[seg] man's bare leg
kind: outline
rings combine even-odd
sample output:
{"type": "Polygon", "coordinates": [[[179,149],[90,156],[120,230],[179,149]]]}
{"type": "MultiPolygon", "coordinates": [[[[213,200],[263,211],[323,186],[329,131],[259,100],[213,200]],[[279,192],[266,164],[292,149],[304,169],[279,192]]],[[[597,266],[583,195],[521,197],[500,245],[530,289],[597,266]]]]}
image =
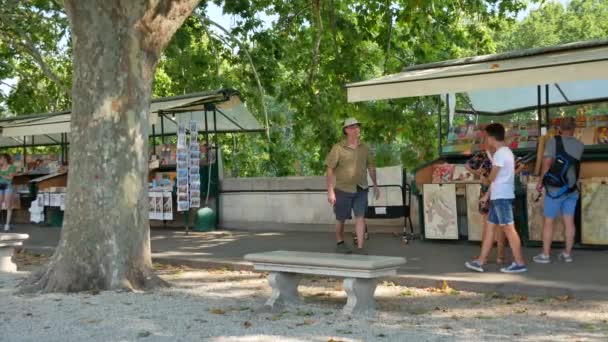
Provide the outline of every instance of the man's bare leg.
{"type": "Polygon", "coordinates": [[[365,222],[365,217],[361,216],[362,217],[355,217],[356,223],[355,227],[357,239],[357,248],[363,248],[364,242],[365,222]]]}
{"type": "Polygon", "coordinates": [[[509,243],[515,262],[519,265],[525,265],[525,261],[523,257],[521,246],[521,241],[513,223],[508,225],[502,226],[498,229],[503,229],[506,237],[509,243]]]}
{"type": "Polygon", "coordinates": [[[344,230],[345,222],[343,221],[336,221],[336,240],[338,243],[344,241],[344,230]]]}
{"type": "Polygon", "coordinates": [[[543,253],[545,256],[549,256],[550,254],[553,237],[553,230],[555,219],[545,217],[543,223],[542,242],[543,240],[543,253]]]}
{"type": "Polygon", "coordinates": [[[478,258],[479,264],[483,265],[487,263],[487,259],[489,255],[494,244],[494,233],[496,225],[492,223],[488,222],[482,242],[480,255],[478,258]]]}
{"type": "Polygon", "coordinates": [[[561,216],[565,226],[565,248],[564,253],[568,255],[571,255],[573,247],[575,235],[575,229],[574,216],[570,215],[561,216]]]}
{"type": "Polygon", "coordinates": [[[505,259],[505,235],[502,229],[496,229],[495,233],[497,250],[496,256],[497,260],[497,264],[501,264],[504,263],[505,259]]]}

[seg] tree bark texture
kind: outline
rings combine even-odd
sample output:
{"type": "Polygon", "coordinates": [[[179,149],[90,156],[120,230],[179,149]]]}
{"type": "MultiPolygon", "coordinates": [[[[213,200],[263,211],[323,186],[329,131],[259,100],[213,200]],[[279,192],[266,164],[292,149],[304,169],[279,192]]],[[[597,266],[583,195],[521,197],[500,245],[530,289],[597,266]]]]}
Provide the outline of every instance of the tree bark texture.
{"type": "Polygon", "coordinates": [[[200,0],[153,1],[113,0],[66,0],[65,4],[71,23],[74,71],[73,75],[70,161],[65,214],[60,243],[46,268],[28,279],[21,285],[24,292],[68,292],[95,289],[146,289],[162,283],[154,274],[151,261],[148,213],[148,115],[154,71],[159,57],[173,35],[200,0]]]}

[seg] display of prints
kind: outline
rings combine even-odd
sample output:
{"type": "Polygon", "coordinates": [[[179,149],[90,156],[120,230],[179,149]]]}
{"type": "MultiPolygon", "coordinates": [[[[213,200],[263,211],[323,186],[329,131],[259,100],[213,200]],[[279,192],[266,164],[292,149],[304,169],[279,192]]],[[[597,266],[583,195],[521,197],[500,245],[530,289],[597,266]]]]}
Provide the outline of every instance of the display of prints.
{"type": "Polygon", "coordinates": [[[188,162],[186,161],[180,161],[178,162],[177,163],[177,169],[184,169],[188,168],[188,162]]]}
{"type": "Polygon", "coordinates": [[[581,180],[581,190],[581,241],[585,244],[597,244],[601,245],[608,244],[608,216],[605,212],[608,201],[608,178],[602,177],[586,179],[581,180]]]}
{"type": "Polygon", "coordinates": [[[432,183],[436,184],[443,183],[449,183],[452,179],[454,171],[454,164],[438,164],[432,166],[432,183]]]}
{"type": "Polygon", "coordinates": [[[179,202],[188,201],[189,199],[189,195],[186,191],[185,193],[178,193],[177,197],[177,201],[179,202]]]}
{"type": "Polygon", "coordinates": [[[596,139],[596,144],[608,144],[608,127],[597,127],[596,132],[595,141],[596,139]]]}
{"type": "Polygon", "coordinates": [[[454,182],[471,182],[475,181],[475,179],[474,174],[467,170],[464,165],[455,165],[452,180],[454,182]]]}
{"type": "Polygon", "coordinates": [[[186,136],[184,135],[178,135],[177,146],[178,150],[180,148],[185,148],[186,146],[186,136]]]}
{"type": "Polygon", "coordinates": [[[155,192],[149,192],[149,219],[153,220],[157,220],[160,219],[157,214],[158,213],[157,204],[157,197],[159,193],[155,192]]]}
{"type": "Polygon", "coordinates": [[[190,174],[190,181],[191,187],[195,187],[191,185],[194,183],[199,183],[200,185],[200,174],[190,174]]]}
{"type": "Polygon", "coordinates": [[[189,170],[189,175],[197,175],[201,174],[199,172],[200,170],[198,165],[196,166],[191,166],[189,170]]]}
{"type": "Polygon", "coordinates": [[[192,135],[194,135],[198,134],[198,123],[195,121],[190,121],[189,124],[190,131],[191,137],[192,140],[192,135]]]}
{"type": "Polygon", "coordinates": [[[163,220],[173,220],[173,214],[172,199],[171,192],[164,192],[162,193],[163,199],[163,211],[162,209],[163,220]]]}
{"type": "MultiPolygon", "coordinates": [[[[533,241],[542,241],[542,237],[544,218],[544,201],[545,193],[540,193],[536,190],[537,178],[535,176],[527,185],[527,203],[528,225],[528,240],[533,241]]],[[[553,241],[564,241],[565,235],[565,227],[561,218],[562,217],[555,219],[553,230],[553,241]]]]}
{"type": "Polygon", "coordinates": [[[190,203],[190,207],[193,208],[199,208],[200,206],[200,198],[191,198],[190,203]]]}
{"type": "Polygon", "coordinates": [[[481,188],[481,184],[466,184],[466,192],[467,214],[468,236],[468,241],[481,241],[482,234],[484,221],[484,217],[479,211],[479,203],[481,188]]]}
{"type": "Polygon", "coordinates": [[[456,192],[455,184],[423,184],[423,191],[424,220],[425,234],[426,239],[458,239],[457,209],[456,204],[456,192]]]}
{"type": "Polygon", "coordinates": [[[187,139],[186,132],[186,127],[184,123],[179,123],[178,128],[178,139],[177,162],[176,176],[177,182],[177,195],[178,211],[185,211],[189,209],[189,207],[183,203],[189,203],[188,182],[189,184],[188,175],[188,162],[189,158],[186,139],[187,139]]]}
{"type": "Polygon", "coordinates": [[[197,145],[195,150],[191,149],[189,153],[190,153],[189,158],[192,160],[200,160],[200,152],[197,145]]]}
{"type": "Polygon", "coordinates": [[[190,121],[190,132],[189,157],[189,184],[190,188],[189,197],[189,202],[190,208],[200,208],[200,166],[200,148],[197,140],[198,134],[198,129],[196,121],[190,121]]]}
{"type": "Polygon", "coordinates": [[[177,156],[177,162],[179,165],[183,165],[187,166],[188,158],[188,153],[183,149],[178,149],[177,156]]]}
{"type": "Polygon", "coordinates": [[[180,201],[182,202],[177,202],[178,207],[178,211],[185,211],[189,210],[189,201],[180,201]]]}

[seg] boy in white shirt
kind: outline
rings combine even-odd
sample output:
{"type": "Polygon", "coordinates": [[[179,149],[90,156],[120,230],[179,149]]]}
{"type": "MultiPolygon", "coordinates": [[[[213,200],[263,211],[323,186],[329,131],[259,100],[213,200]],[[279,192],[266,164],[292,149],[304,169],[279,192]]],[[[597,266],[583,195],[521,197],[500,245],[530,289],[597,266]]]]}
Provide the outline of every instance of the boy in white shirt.
{"type": "Polygon", "coordinates": [[[505,144],[505,129],[501,124],[496,123],[486,126],[487,144],[497,151],[493,155],[492,170],[489,177],[491,183],[490,190],[482,201],[490,200],[490,210],[488,216],[488,227],[482,243],[479,259],[464,263],[466,267],[477,272],[485,272],[483,267],[486,263],[488,256],[492,248],[495,238],[494,232],[497,226],[502,229],[509,243],[515,261],[510,266],[500,269],[505,273],[518,273],[527,271],[521,248],[521,242],[518,234],[515,229],[513,211],[513,201],[515,197],[514,187],[515,161],[513,153],[505,144]]]}

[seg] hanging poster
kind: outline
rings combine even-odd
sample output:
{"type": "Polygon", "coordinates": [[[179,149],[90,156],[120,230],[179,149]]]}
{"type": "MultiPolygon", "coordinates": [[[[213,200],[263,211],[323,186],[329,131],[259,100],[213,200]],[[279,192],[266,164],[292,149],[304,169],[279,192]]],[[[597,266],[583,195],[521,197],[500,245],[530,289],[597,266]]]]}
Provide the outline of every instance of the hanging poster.
{"type": "Polygon", "coordinates": [[[198,138],[198,127],[197,122],[191,120],[190,125],[189,163],[189,186],[190,190],[189,195],[189,206],[192,208],[196,208],[200,207],[200,159],[200,149],[197,138],[198,138]]]}
{"type": "MultiPolygon", "coordinates": [[[[178,211],[185,211],[189,209],[188,204],[189,204],[188,189],[189,180],[188,175],[188,165],[189,156],[187,146],[187,142],[186,127],[184,123],[180,123],[178,126],[178,139],[177,162],[176,176],[177,182],[177,195],[178,211]]],[[[164,216],[164,210],[163,210],[161,215],[164,216]]],[[[165,209],[162,205],[161,209],[165,209]]]]}
{"type": "Polygon", "coordinates": [[[481,184],[466,184],[466,192],[467,214],[468,236],[468,241],[481,241],[484,219],[483,215],[479,212],[479,201],[481,189],[481,184]]]}
{"type": "Polygon", "coordinates": [[[423,184],[423,191],[424,218],[425,228],[425,237],[428,239],[458,239],[458,229],[457,218],[456,197],[455,184],[423,184]]]}
{"type": "Polygon", "coordinates": [[[162,194],[163,202],[162,219],[165,220],[173,220],[173,216],[172,197],[172,193],[170,192],[163,192],[162,194]]]}
{"type": "Polygon", "coordinates": [[[585,179],[581,180],[582,189],[581,194],[581,242],[585,244],[598,244],[603,245],[608,244],[608,217],[605,212],[608,201],[608,178],[601,177],[585,179]]]}
{"type": "Polygon", "coordinates": [[[158,220],[159,218],[157,215],[158,210],[157,209],[157,200],[156,198],[158,194],[157,192],[149,192],[149,219],[154,220],[158,220]]]}

